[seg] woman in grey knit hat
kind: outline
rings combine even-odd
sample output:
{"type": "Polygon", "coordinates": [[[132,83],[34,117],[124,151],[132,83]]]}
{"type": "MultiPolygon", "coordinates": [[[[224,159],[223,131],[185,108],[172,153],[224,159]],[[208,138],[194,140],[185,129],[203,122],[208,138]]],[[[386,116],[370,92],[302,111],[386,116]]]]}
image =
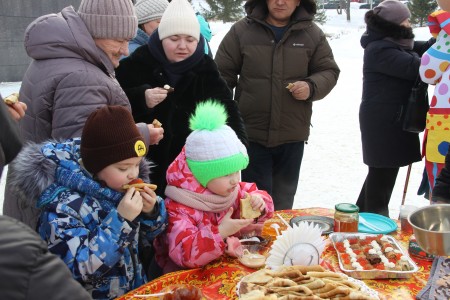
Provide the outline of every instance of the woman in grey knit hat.
{"type": "MultiPolygon", "coordinates": [[[[33,21],[26,30],[24,43],[28,56],[33,59],[23,78],[19,97],[29,108],[21,122],[21,132],[25,141],[39,143],[49,139],[66,139],[80,136],[85,122],[91,112],[104,105],[121,105],[132,111],[127,97],[115,78],[115,69],[118,65],[120,56],[128,53],[128,41],[136,35],[138,22],[131,0],[82,0],[77,12],[72,6],[64,8],[60,13],[42,16],[33,21]]],[[[39,212],[36,208],[35,198],[27,197],[11,184],[7,178],[3,213],[18,219],[35,229],[39,212]]],[[[163,128],[154,128],[149,121],[137,125],[147,145],[158,143],[163,135],[163,128]]],[[[9,173],[16,171],[13,164],[9,168],[9,173]]]]}
{"type": "Polygon", "coordinates": [[[129,55],[135,51],[138,47],[146,44],[150,36],[158,27],[162,16],[169,3],[167,0],[139,0],[135,5],[136,14],[138,19],[138,27],[136,37],[132,39],[129,43],[129,55]]]}

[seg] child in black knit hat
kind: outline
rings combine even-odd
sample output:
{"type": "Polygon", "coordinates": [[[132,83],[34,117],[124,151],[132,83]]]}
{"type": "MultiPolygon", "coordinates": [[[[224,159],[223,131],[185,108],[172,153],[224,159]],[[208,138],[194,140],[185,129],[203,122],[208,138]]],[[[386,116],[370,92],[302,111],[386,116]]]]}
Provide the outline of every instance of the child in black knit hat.
{"type": "Polygon", "coordinates": [[[42,210],[38,228],[41,236],[48,244],[49,250],[59,256],[71,270],[73,277],[81,283],[91,294],[94,299],[108,299],[120,296],[146,283],[146,276],[138,257],[138,236],[149,243],[164,230],[167,218],[164,203],[147,185],[140,191],[132,187],[126,191],[123,186],[138,178],[141,169],[148,170],[148,162],[144,161],[146,147],[129,111],[122,106],[105,106],[92,113],[86,121],[81,138],[70,139],[64,142],[48,142],[33,148],[27,147],[19,161],[19,167],[30,176],[25,180],[35,182],[37,187],[45,186],[38,200],[38,205],[42,210]],[[49,185],[43,184],[44,179],[48,179],[50,175],[54,176],[49,185]],[[30,159],[30,154],[33,159],[33,165],[24,166],[30,159]],[[143,164],[147,164],[144,168],[139,167],[143,164]]]}

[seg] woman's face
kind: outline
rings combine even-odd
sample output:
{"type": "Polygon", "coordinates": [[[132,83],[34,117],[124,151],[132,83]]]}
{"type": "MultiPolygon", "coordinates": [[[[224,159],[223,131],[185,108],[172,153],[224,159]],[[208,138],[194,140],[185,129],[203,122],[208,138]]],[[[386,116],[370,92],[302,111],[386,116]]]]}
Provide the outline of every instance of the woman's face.
{"type": "Polygon", "coordinates": [[[172,35],[162,40],[162,45],[166,56],[169,62],[173,63],[182,61],[186,59],[192,55],[197,48],[198,42],[194,37],[186,35],[172,35]]]}
{"type": "Polygon", "coordinates": [[[142,26],[145,32],[149,35],[150,35],[158,28],[161,18],[144,23],[142,26]]]}
{"type": "Polygon", "coordinates": [[[411,28],[411,24],[409,18],[407,19],[406,19],[399,25],[409,28],[411,28]]]}
{"type": "Polygon", "coordinates": [[[119,65],[119,63],[121,56],[128,56],[129,54],[128,46],[129,42],[128,40],[101,39],[94,39],[95,44],[106,53],[108,57],[111,61],[114,67],[117,68],[119,65]]]}

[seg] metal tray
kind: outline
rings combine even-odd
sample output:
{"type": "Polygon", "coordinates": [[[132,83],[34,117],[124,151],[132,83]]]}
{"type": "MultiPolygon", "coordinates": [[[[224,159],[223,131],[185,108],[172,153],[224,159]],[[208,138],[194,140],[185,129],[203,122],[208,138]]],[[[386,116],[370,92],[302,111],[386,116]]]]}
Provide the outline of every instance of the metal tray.
{"type": "Polygon", "coordinates": [[[331,233],[329,237],[337,253],[340,269],[346,274],[354,278],[361,279],[384,279],[388,278],[392,279],[399,278],[408,278],[412,276],[412,274],[418,271],[418,267],[415,263],[403,249],[395,238],[389,235],[385,235],[394,248],[400,250],[404,256],[408,258],[408,263],[412,266],[412,270],[408,271],[384,270],[366,270],[360,271],[352,270],[344,268],[344,266],[341,260],[340,252],[336,249],[336,242],[341,242],[346,239],[351,238],[359,238],[363,236],[369,237],[372,236],[380,236],[377,234],[351,233],[331,233]]]}

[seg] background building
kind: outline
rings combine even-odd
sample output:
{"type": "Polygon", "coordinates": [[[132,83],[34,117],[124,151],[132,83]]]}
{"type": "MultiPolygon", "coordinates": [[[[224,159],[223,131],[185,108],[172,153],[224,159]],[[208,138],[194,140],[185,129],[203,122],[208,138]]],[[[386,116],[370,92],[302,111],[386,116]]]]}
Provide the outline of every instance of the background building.
{"type": "Polygon", "coordinates": [[[33,20],[42,15],[59,12],[64,7],[71,5],[77,9],[81,0],[0,0],[0,82],[17,81],[22,81],[22,78],[31,60],[27,55],[23,46],[24,34],[26,28],[33,20]]]}

